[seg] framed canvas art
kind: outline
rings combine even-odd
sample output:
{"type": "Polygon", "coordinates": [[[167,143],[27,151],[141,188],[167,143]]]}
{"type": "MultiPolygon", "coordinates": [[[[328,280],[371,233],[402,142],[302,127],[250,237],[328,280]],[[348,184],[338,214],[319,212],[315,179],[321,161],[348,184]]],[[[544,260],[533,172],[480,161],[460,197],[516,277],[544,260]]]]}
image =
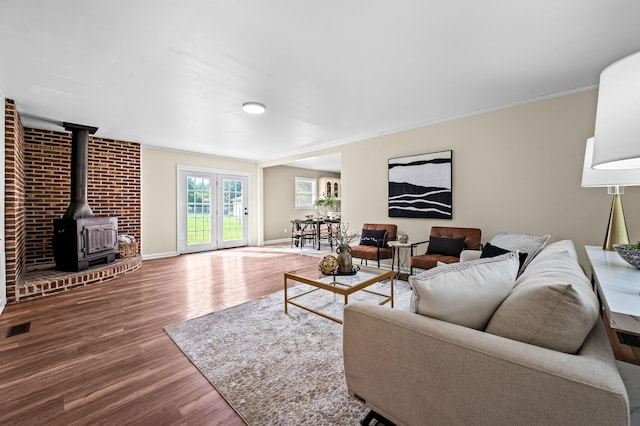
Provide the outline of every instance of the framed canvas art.
{"type": "Polygon", "coordinates": [[[388,159],[389,184],[388,193],[388,201],[389,217],[452,219],[452,150],[388,159]]]}

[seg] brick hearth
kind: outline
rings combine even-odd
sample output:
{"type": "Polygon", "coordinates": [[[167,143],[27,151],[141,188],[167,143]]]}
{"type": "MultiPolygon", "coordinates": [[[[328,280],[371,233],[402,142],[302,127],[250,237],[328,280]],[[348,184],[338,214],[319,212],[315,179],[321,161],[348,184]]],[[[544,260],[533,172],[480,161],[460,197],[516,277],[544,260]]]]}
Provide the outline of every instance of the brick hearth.
{"type": "Polygon", "coordinates": [[[104,282],[112,279],[118,276],[137,269],[142,264],[141,256],[119,259],[114,262],[108,264],[95,266],[80,272],[66,272],[51,270],[32,271],[25,274],[16,287],[16,302],[43,296],[54,294],[58,292],[78,287],[104,282]]]}

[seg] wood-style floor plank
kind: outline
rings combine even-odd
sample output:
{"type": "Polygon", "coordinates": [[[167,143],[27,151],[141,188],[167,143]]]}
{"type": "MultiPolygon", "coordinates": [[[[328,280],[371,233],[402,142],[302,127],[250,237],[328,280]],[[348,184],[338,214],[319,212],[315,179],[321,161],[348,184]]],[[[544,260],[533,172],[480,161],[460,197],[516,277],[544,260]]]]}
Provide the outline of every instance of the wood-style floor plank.
{"type": "Polygon", "coordinates": [[[108,425],[138,424],[161,425],[240,425],[245,424],[175,345],[163,330],[164,326],[265,296],[283,288],[283,272],[319,262],[317,258],[294,253],[281,253],[268,247],[233,249],[145,261],[138,270],[110,281],[8,306],[0,317],[0,425],[108,425]],[[6,338],[9,327],[31,321],[30,332],[6,338]]]}

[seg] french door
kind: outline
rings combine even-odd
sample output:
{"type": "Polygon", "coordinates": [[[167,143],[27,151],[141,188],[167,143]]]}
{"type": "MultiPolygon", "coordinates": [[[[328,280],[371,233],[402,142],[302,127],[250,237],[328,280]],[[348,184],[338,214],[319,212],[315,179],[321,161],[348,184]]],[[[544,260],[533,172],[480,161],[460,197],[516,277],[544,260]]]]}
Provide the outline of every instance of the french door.
{"type": "Polygon", "coordinates": [[[179,253],[188,253],[248,245],[248,223],[247,176],[234,175],[203,170],[184,169],[180,168],[178,172],[178,249],[179,253]]]}

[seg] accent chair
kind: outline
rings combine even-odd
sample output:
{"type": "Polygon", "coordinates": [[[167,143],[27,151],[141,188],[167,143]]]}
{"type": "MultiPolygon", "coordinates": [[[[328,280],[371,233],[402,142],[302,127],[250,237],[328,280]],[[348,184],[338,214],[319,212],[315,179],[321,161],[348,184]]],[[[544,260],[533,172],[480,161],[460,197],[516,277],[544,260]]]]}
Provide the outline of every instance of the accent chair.
{"type": "Polygon", "coordinates": [[[392,258],[392,249],[386,245],[388,241],[393,241],[397,239],[397,225],[393,224],[376,224],[364,223],[362,230],[360,244],[351,246],[351,254],[353,258],[359,258],[367,264],[368,260],[377,261],[377,266],[380,267],[380,260],[392,258]],[[381,239],[375,237],[383,235],[381,239]]]}
{"type": "Polygon", "coordinates": [[[481,230],[477,228],[447,227],[432,226],[430,233],[430,239],[426,241],[414,244],[411,248],[411,273],[413,276],[413,268],[430,269],[436,266],[438,262],[449,263],[460,262],[460,254],[462,250],[476,250],[482,248],[481,241],[481,230]],[[425,254],[414,255],[414,250],[418,245],[429,243],[425,254]]]}

